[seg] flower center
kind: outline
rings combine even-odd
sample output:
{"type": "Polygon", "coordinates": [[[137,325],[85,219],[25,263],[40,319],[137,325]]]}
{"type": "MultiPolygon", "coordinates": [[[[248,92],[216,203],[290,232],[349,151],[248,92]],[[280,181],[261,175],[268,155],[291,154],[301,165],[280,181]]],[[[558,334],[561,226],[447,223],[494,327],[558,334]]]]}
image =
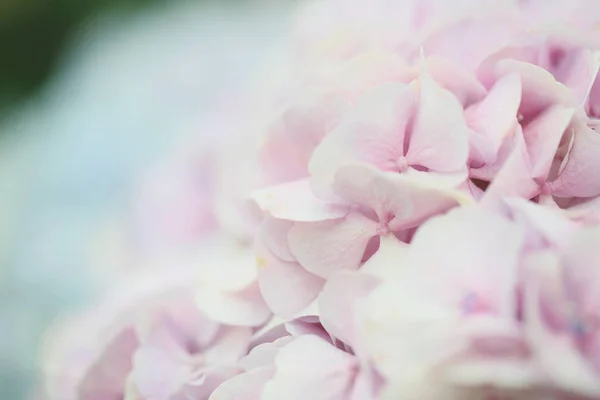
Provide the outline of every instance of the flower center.
{"type": "Polygon", "coordinates": [[[398,172],[402,173],[402,172],[406,171],[409,167],[409,165],[408,161],[405,156],[401,156],[396,160],[396,164],[398,168],[398,172]]]}
{"type": "Polygon", "coordinates": [[[382,221],[378,223],[376,230],[376,234],[379,236],[383,236],[387,235],[390,231],[388,223],[382,221]]]}

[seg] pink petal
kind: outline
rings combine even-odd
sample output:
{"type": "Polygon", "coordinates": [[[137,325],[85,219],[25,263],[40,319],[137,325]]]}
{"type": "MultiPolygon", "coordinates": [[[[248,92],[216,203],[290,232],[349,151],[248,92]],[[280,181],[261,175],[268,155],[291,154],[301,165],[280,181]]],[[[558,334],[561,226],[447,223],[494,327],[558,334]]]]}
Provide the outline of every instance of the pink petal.
{"type": "Polygon", "coordinates": [[[364,162],[374,165],[383,170],[397,170],[397,159],[403,155],[403,147],[405,131],[414,107],[415,100],[413,91],[406,85],[395,83],[385,83],[373,89],[360,98],[355,108],[320,144],[314,152],[310,162],[309,169],[314,178],[323,182],[322,186],[330,184],[339,167],[356,162],[364,162]]]}
{"type": "Polygon", "coordinates": [[[424,292],[424,289],[408,280],[400,281],[384,281],[368,296],[359,316],[360,328],[356,334],[356,339],[361,345],[379,372],[387,379],[394,380],[404,375],[412,376],[421,374],[432,365],[444,359],[448,351],[453,350],[453,343],[448,341],[449,332],[456,327],[458,314],[448,306],[431,300],[430,292],[424,292]]]}
{"type": "Polygon", "coordinates": [[[465,117],[470,128],[474,130],[474,134],[488,145],[489,151],[480,151],[484,154],[489,152],[489,156],[477,161],[481,163],[492,163],[496,161],[496,156],[507,135],[511,133],[515,126],[518,109],[521,101],[521,84],[519,76],[515,74],[509,74],[497,81],[483,100],[465,110],[465,117]]]}
{"type": "Polygon", "coordinates": [[[419,89],[419,101],[418,110],[411,135],[406,157],[410,165],[417,165],[441,172],[452,172],[464,170],[466,166],[469,149],[468,137],[469,131],[464,118],[462,107],[454,95],[440,87],[428,74],[423,73],[418,81],[419,89]]]}
{"type": "Polygon", "coordinates": [[[496,15],[494,17],[480,18],[466,18],[460,19],[431,35],[423,45],[426,54],[436,54],[452,61],[468,70],[475,70],[489,54],[506,45],[515,32],[514,22],[510,19],[503,20],[496,15]]]}
{"type": "Polygon", "coordinates": [[[272,218],[267,216],[263,221],[256,236],[261,237],[267,249],[277,258],[283,261],[291,262],[295,262],[295,258],[291,253],[287,240],[287,234],[294,222],[272,218]]]}
{"type": "Polygon", "coordinates": [[[600,156],[600,134],[581,123],[574,128],[572,147],[567,155],[562,168],[557,179],[551,183],[552,194],[558,197],[591,197],[600,195],[600,156]]]}
{"type": "Polygon", "coordinates": [[[591,88],[586,109],[588,110],[588,114],[596,118],[600,117],[600,76],[597,76],[591,88]]]}
{"type": "Polygon", "coordinates": [[[388,218],[394,215],[410,215],[412,208],[408,196],[397,188],[394,183],[399,180],[399,174],[390,172],[381,171],[367,164],[357,164],[346,166],[339,169],[335,176],[333,187],[334,192],[342,198],[353,204],[363,206],[374,211],[380,221],[387,221],[388,218]]]}
{"type": "Polygon", "coordinates": [[[508,158],[513,153],[515,146],[520,145],[525,150],[525,145],[521,126],[517,123],[514,130],[505,137],[496,154],[495,161],[487,164],[479,165],[487,157],[493,159],[494,152],[490,141],[483,137],[474,133],[471,136],[471,156],[479,156],[469,160],[473,163],[470,164],[469,176],[474,179],[479,179],[483,181],[491,182],[496,176],[501,169],[508,158]]]}
{"type": "Polygon", "coordinates": [[[514,313],[515,303],[513,289],[516,284],[520,253],[525,242],[524,231],[516,224],[498,215],[486,212],[476,207],[458,208],[445,215],[428,221],[416,233],[411,244],[409,256],[409,263],[415,270],[413,274],[420,288],[447,303],[459,307],[469,293],[475,295],[484,305],[488,312],[499,315],[510,315],[514,313]]]}
{"type": "Polygon", "coordinates": [[[518,46],[518,44],[513,46],[506,46],[487,57],[477,69],[477,75],[479,79],[486,87],[491,88],[502,74],[498,74],[497,68],[497,64],[505,60],[511,60],[525,63],[534,64],[538,61],[538,51],[537,47],[525,45],[518,46]]]}
{"type": "Polygon", "coordinates": [[[165,400],[169,399],[179,391],[187,384],[192,372],[192,366],[184,361],[178,354],[171,354],[160,348],[152,346],[141,346],[134,355],[134,367],[132,371],[132,378],[143,397],[165,400]]]}
{"type": "Polygon", "coordinates": [[[333,188],[337,194],[353,203],[364,206],[374,211],[380,223],[385,223],[389,221],[389,228],[395,231],[414,227],[427,218],[438,213],[444,212],[462,203],[467,203],[471,200],[467,196],[454,189],[467,177],[461,174],[440,174],[421,172],[410,169],[402,174],[381,171],[366,164],[357,164],[340,168],[336,176],[333,188]]]}
{"type": "Polygon", "coordinates": [[[530,157],[532,177],[540,183],[544,182],[548,175],[555,155],[562,137],[570,122],[574,114],[574,110],[560,106],[554,106],[547,109],[524,128],[524,137],[530,157]]]}
{"type": "Polygon", "coordinates": [[[284,318],[291,317],[304,308],[314,300],[322,288],[324,282],[321,278],[309,272],[296,262],[284,261],[274,256],[266,247],[263,241],[264,236],[260,235],[256,237],[255,246],[258,268],[258,280],[261,292],[264,299],[274,313],[284,318]]]}
{"type": "Polygon", "coordinates": [[[569,56],[567,60],[560,65],[559,70],[554,73],[557,79],[572,91],[574,98],[578,105],[584,106],[587,100],[599,70],[600,66],[600,53],[596,51],[592,51],[587,48],[582,48],[574,51],[569,56]]]}
{"type": "Polygon", "coordinates": [[[334,400],[341,399],[352,387],[357,362],[354,357],[336,348],[319,338],[311,335],[307,335],[298,338],[281,349],[275,360],[276,368],[273,379],[265,385],[261,400],[303,400],[307,399],[316,400],[334,400]]]}
{"type": "Polygon", "coordinates": [[[540,313],[540,293],[539,288],[533,284],[528,288],[525,302],[526,334],[528,335],[531,348],[539,361],[544,372],[548,374],[552,382],[567,391],[584,394],[594,397],[600,396],[600,384],[595,373],[577,351],[569,337],[552,334],[544,325],[540,313]]]}
{"type": "Polygon", "coordinates": [[[547,71],[535,65],[513,60],[508,59],[500,61],[496,64],[495,69],[496,76],[499,77],[511,73],[516,73],[521,77],[522,87],[522,100],[520,110],[523,120],[527,121],[552,105],[557,104],[568,106],[572,105],[574,101],[571,93],[565,86],[560,83],[547,71]]]}
{"type": "Polygon", "coordinates": [[[133,329],[126,329],[118,335],[105,347],[100,355],[86,372],[79,384],[78,389],[78,398],[103,400],[118,397],[122,395],[129,373],[135,363],[132,359],[138,345],[138,341],[133,329]]]}
{"type": "Polygon", "coordinates": [[[320,338],[328,343],[332,343],[334,339],[331,335],[321,324],[317,315],[312,317],[307,317],[296,319],[291,320],[285,323],[285,326],[288,332],[294,337],[299,337],[309,335],[315,336],[320,338]]]}
{"type": "Polygon", "coordinates": [[[532,240],[534,236],[538,237],[538,242],[546,243],[550,243],[555,246],[563,246],[570,238],[576,228],[576,224],[566,218],[561,211],[547,207],[543,207],[524,199],[517,198],[503,199],[511,211],[513,219],[525,227],[528,233],[528,239],[532,240]]]}
{"type": "MultiPolygon", "coordinates": [[[[131,374],[130,374],[126,382],[125,389],[123,395],[123,400],[144,400],[144,398],[135,385],[135,383],[132,378],[131,374]]],[[[87,400],[90,397],[86,397],[87,400]]]]}
{"type": "Polygon", "coordinates": [[[192,342],[196,345],[202,347],[212,342],[216,337],[220,327],[219,323],[202,314],[194,303],[193,298],[189,293],[182,293],[173,299],[171,303],[164,304],[158,311],[142,315],[137,325],[137,331],[140,342],[146,345],[157,346],[168,352],[172,351],[181,352],[192,342]]]}
{"type": "Polygon", "coordinates": [[[263,367],[274,366],[274,361],[280,349],[295,339],[291,336],[284,336],[272,342],[259,345],[253,348],[246,357],[245,357],[238,363],[247,370],[263,367]]]}
{"type": "Polygon", "coordinates": [[[318,221],[339,218],[343,216],[347,213],[347,208],[339,204],[322,200],[316,197],[312,191],[308,180],[300,180],[293,182],[287,183],[255,191],[252,196],[262,211],[268,213],[273,217],[279,219],[295,221],[318,221]]]}
{"type": "Polygon", "coordinates": [[[480,100],[485,96],[486,92],[485,88],[472,74],[447,60],[436,56],[427,57],[426,64],[426,69],[437,82],[445,89],[453,93],[462,105],[468,105],[480,100]]]}
{"type": "MultiPolygon", "coordinates": [[[[480,169],[486,166],[486,163],[493,163],[496,157],[492,143],[486,136],[480,134],[474,130],[469,130],[469,144],[470,148],[469,152],[468,165],[470,167],[470,171],[475,171],[475,174],[479,168],[480,169]]],[[[477,178],[473,172],[470,177],[477,178]]]]}
{"type": "Polygon", "coordinates": [[[269,367],[257,368],[233,377],[227,380],[217,387],[215,391],[210,396],[207,400],[260,400],[262,391],[266,382],[272,378],[273,372],[273,368],[269,367]]]}
{"type": "Polygon", "coordinates": [[[203,355],[205,362],[210,365],[235,365],[241,358],[247,354],[252,334],[252,328],[241,326],[222,326],[212,345],[204,350],[203,355]]]}
{"type": "Polygon", "coordinates": [[[361,273],[371,275],[380,279],[400,279],[403,275],[403,266],[407,260],[409,248],[409,244],[399,241],[394,235],[390,234],[385,236],[381,236],[378,250],[372,257],[367,260],[361,268],[361,273]]]}
{"type": "Polygon", "coordinates": [[[256,281],[257,273],[255,266],[255,261],[251,249],[244,245],[232,240],[228,236],[219,237],[215,240],[207,243],[205,250],[202,254],[201,268],[190,268],[187,266],[189,270],[194,271],[196,276],[189,276],[186,283],[189,284],[190,280],[197,280],[200,286],[207,287],[210,291],[235,292],[242,291],[250,286],[256,281]]]}
{"type": "Polygon", "coordinates": [[[412,211],[409,215],[395,214],[394,219],[390,221],[389,226],[395,232],[405,229],[409,229],[418,226],[432,216],[441,214],[460,205],[467,205],[474,204],[474,199],[466,192],[460,191],[457,182],[464,182],[465,175],[461,173],[453,174],[440,174],[421,172],[413,170],[398,177],[396,184],[396,188],[408,197],[412,206],[412,211]]]}
{"type": "Polygon", "coordinates": [[[329,277],[333,272],[346,269],[350,270],[358,268],[362,259],[368,242],[376,233],[377,223],[357,212],[351,212],[344,218],[332,221],[314,222],[298,222],[289,230],[288,241],[292,253],[303,267],[314,274],[325,278],[329,277]]]}
{"type": "Polygon", "coordinates": [[[340,68],[335,70],[332,74],[328,74],[326,83],[338,93],[342,93],[344,97],[355,100],[372,88],[381,84],[388,82],[400,82],[404,83],[412,80],[414,73],[403,58],[392,52],[380,50],[374,50],[361,53],[344,63],[340,68]]]}
{"type": "Polygon", "coordinates": [[[496,202],[502,197],[521,197],[526,199],[530,199],[539,194],[539,186],[533,179],[531,172],[531,164],[524,140],[521,132],[517,129],[515,139],[515,143],[514,147],[495,177],[490,184],[481,200],[483,204],[496,202]]]}
{"type": "Polygon", "coordinates": [[[379,382],[373,382],[376,380],[371,376],[374,374],[369,374],[364,371],[360,371],[357,376],[355,382],[351,395],[349,400],[374,400],[378,399],[377,393],[380,391],[379,389],[381,385],[379,382]]]}
{"type": "Polygon", "coordinates": [[[271,311],[263,299],[260,292],[257,281],[243,290],[235,292],[227,292],[206,286],[199,288],[195,293],[195,301],[198,307],[207,315],[215,320],[225,324],[248,326],[259,326],[266,322],[271,315],[271,311]]]}
{"type": "Polygon", "coordinates": [[[330,334],[349,345],[354,346],[355,312],[355,307],[356,303],[369,294],[377,285],[379,280],[376,278],[367,274],[347,271],[340,271],[329,278],[319,298],[319,306],[321,323],[330,334]]]}
{"type": "Polygon", "coordinates": [[[600,273],[597,262],[600,256],[600,229],[597,227],[592,227],[579,230],[571,239],[569,243],[563,251],[562,258],[564,262],[565,270],[564,278],[568,293],[570,297],[580,309],[581,312],[590,315],[596,314],[600,303],[600,273]]]}
{"type": "Polygon", "coordinates": [[[576,221],[591,225],[600,224],[600,197],[595,197],[568,207],[565,211],[570,218],[576,221]]]}
{"type": "Polygon", "coordinates": [[[285,328],[285,323],[286,319],[273,315],[273,317],[265,324],[257,330],[254,333],[252,338],[251,347],[259,346],[266,343],[270,343],[279,339],[285,337],[289,336],[289,332],[285,328]]]}
{"type": "Polygon", "coordinates": [[[222,383],[235,376],[243,372],[240,367],[230,366],[212,366],[203,369],[199,378],[190,382],[175,396],[169,399],[170,400],[207,399],[222,383]]]}
{"type": "Polygon", "coordinates": [[[348,107],[349,103],[340,96],[313,91],[302,97],[293,101],[278,117],[269,129],[266,140],[259,154],[262,165],[268,176],[275,182],[282,182],[300,179],[308,176],[308,163],[314,150],[320,142],[338,123],[344,110],[348,107]]]}

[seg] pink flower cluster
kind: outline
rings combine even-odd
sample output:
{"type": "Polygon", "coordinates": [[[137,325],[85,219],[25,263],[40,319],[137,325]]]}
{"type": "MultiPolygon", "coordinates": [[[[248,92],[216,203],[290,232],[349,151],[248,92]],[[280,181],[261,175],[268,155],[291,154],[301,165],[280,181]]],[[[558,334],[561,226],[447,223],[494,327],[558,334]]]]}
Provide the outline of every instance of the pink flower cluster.
{"type": "Polygon", "coordinates": [[[45,399],[52,400],[438,400],[600,399],[600,26],[600,4],[595,0],[459,0],[356,1],[332,0],[306,5],[296,22],[285,81],[269,89],[269,107],[260,106],[261,117],[235,126],[224,147],[210,156],[180,163],[163,177],[174,191],[159,199],[160,189],[144,193],[138,210],[147,247],[184,245],[186,257],[161,258],[162,266],[136,269],[96,308],[88,310],[49,336],[43,366],[45,399]],[[241,145],[243,137],[257,147],[241,145]]]}

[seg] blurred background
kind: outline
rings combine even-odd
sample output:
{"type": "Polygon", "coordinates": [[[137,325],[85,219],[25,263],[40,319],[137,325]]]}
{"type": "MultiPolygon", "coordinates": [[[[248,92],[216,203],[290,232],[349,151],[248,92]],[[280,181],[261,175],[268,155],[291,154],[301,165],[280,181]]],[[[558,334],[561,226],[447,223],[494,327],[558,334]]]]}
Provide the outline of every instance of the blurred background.
{"type": "Polygon", "coordinates": [[[154,0],[88,0],[84,1],[66,0],[47,1],[41,0],[3,0],[0,4],[0,47],[3,61],[0,66],[0,85],[2,89],[0,103],[1,108],[9,106],[35,92],[50,76],[64,47],[66,42],[81,22],[103,10],[118,8],[123,11],[134,12],[148,6],[154,0]]]}
{"type": "Polygon", "coordinates": [[[36,356],[41,336],[48,324],[62,312],[85,302],[101,289],[103,280],[97,275],[115,268],[123,223],[126,219],[132,190],[143,171],[165,156],[183,136],[205,134],[197,128],[223,93],[242,84],[284,37],[293,5],[291,0],[224,0],[202,1],[110,0],[0,0],[0,327],[0,391],[3,399],[26,399],[36,378],[36,356]]]}

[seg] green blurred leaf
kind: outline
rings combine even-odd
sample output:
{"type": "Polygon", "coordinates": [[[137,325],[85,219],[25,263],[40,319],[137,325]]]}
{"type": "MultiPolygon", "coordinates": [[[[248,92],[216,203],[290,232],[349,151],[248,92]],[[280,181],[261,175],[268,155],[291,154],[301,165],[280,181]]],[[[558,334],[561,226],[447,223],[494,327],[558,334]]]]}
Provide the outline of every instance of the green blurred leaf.
{"type": "Polygon", "coordinates": [[[65,42],[81,22],[98,11],[115,6],[136,8],[152,2],[154,0],[0,0],[0,109],[13,105],[35,91],[50,75],[65,42]]]}

